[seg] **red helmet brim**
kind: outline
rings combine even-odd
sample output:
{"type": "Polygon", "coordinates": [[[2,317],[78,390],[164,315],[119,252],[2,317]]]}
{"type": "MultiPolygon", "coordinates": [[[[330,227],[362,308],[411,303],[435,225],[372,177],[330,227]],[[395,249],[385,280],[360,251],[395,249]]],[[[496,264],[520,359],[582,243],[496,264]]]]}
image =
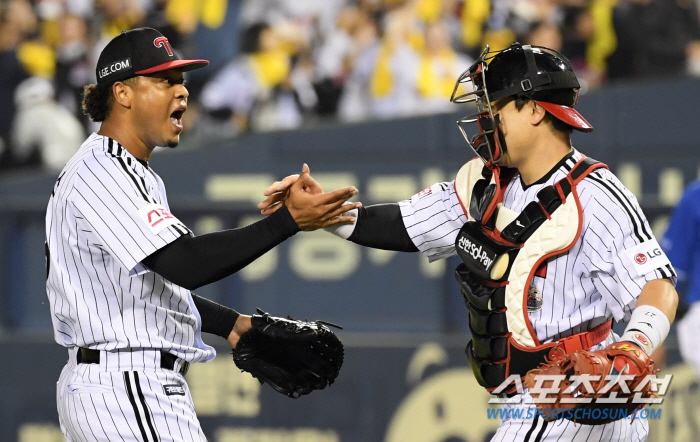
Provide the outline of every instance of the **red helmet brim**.
{"type": "Polygon", "coordinates": [[[568,124],[578,130],[584,132],[591,132],[595,128],[586,120],[573,108],[568,106],[534,100],[539,105],[558,119],[568,124]]]}

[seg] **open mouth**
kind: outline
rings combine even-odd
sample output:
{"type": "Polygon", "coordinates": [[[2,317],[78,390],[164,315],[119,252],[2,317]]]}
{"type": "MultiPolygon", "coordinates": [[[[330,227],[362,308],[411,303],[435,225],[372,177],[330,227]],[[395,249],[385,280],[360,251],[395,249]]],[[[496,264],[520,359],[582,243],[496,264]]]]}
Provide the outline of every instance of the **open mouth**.
{"type": "Polygon", "coordinates": [[[182,117],[186,109],[182,108],[180,108],[173,112],[170,117],[171,121],[176,128],[180,130],[184,129],[183,128],[182,117]]]}

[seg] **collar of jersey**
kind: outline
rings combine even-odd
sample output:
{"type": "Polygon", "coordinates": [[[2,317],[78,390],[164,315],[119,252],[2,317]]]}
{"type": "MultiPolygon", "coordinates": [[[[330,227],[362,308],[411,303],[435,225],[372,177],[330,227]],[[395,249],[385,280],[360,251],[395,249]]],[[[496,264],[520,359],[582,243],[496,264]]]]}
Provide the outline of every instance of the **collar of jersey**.
{"type": "Polygon", "coordinates": [[[576,150],[572,147],[569,153],[564,157],[554,166],[542,177],[529,185],[526,185],[523,181],[522,176],[518,173],[518,177],[523,190],[526,190],[531,187],[537,185],[543,184],[547,182],[551,177],[555,173],[563,167],[567,160],[573,157],[576,152],[576,150]]]}
{"type": "Polygon", "coordinates": [[[105,149],[107,153],[114,156],[118,156],[137,161],[139,163],[148,169],[150,164],[147,161],[139,159],[135,157],[131,154],[119,143],[115,140],[109,137],[102,135],[96,134],[107,140],[106,149],[105,149]]]}

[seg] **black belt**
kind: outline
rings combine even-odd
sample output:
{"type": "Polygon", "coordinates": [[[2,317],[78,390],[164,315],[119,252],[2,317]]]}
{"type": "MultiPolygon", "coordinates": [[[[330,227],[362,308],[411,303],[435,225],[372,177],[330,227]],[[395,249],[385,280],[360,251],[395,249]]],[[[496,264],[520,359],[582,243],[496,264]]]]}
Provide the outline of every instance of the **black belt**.
{"type": "MultiPolygon", "coordinates": [[[[77,355],[77,363],[92,364],[100,364],[100,351],[86,348],[79,348],[77,355]]],[[[176,359],[177,361],[177,356],[161,350],[161,368],[169,370],[174,370],[176,359]]],[[[178,372],[183,375],[185,375],[189,368],[189,362],[183,361],[181,366],[178,372]]]]}

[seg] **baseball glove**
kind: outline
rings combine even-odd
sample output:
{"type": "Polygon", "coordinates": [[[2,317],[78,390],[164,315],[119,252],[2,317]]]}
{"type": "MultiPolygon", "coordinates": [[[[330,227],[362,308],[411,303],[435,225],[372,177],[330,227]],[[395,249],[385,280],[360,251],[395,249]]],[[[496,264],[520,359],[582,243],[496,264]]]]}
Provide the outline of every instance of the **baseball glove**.
{"type": "Polygon", "coordinates": [[[548,363],[529,371],[524,378],[525,385],[529,390],[543,418],[550,421],[562,418],[566,418],[580,424],[597,425],[608,423],[632,415],[636,409],[641,409],[646,404],[631,400],[636,397],[646,399],[658,397],[653,391],[651,379],[656,372],[653,361],[638,345],[627,341],[622,341],[597,351],[577,351],[567,354],[560,347],[556,347],[552,352],[548,363]],[[536,379],[537,375],[563,375],[561,383],[546,380],[538,385],[536,379]],[[615,400],[605,402],[607,398],[615,398],[615,400]],[[543,403],[542,399],[550,401],[543,403]]]}
{"type": "Polygon", "coordinates": [[[344,354],[343,344],[327,326],[340,327],[323,321],[303,321],[275,317],[257,308],[258,314],[252,316],[252,329],[242,335],[233,352],[233,359],[238,368],[252,374],[261,384],[266,383],[279,392],[293,398],[310,393],[314,390],[320,390],[333,383],[338,375],[343,362],[344,354]]]}

